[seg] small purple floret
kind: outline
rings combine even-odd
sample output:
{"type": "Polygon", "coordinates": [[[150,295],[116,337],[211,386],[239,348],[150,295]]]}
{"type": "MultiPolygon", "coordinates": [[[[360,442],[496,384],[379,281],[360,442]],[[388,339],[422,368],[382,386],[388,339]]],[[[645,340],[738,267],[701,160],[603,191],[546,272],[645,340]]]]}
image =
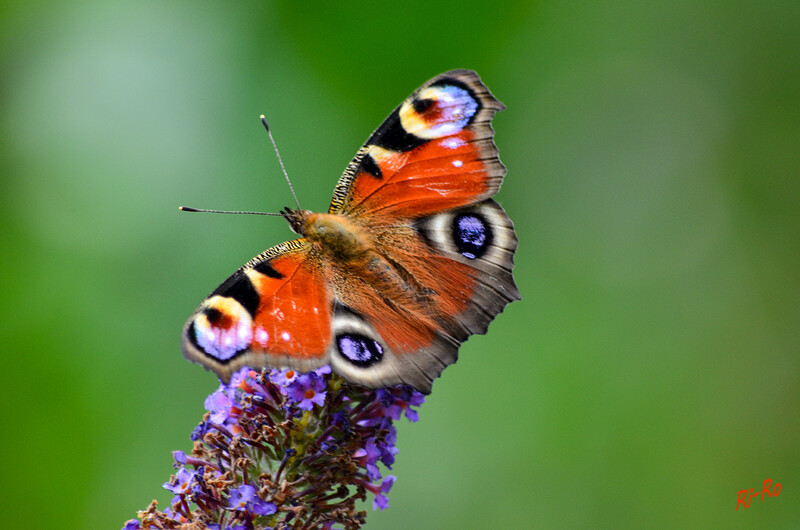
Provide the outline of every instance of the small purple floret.
{"type": "Polygon", "coordinates": [[[296,402],[296,406],[303,410],[309,411],[313,409],[315,405],[322,407],[324,405],[326,396],[326,383],[324,379],[312,372],[307,374],[300,375],[288,388],[288,396],[296,402]]]}
{"type": "Polygon", "coordinates": [[[274,514],[277,510],[276,506],[272,503],[267,502],[257,496],[255,488],[250,485],[244,485],[232,490],[229,499],[229,508],[238,511],[247,511],[259,515],[269,515],[274,514]]]}
{"type": "Polygon", "coordinates": [[[216,424],[224,424],[230,415],[233,402],[231,395],[233,395],[233,390],[226,390],[220,389],[209,395],[204,404],[207,410],[211,412],[210,421],[216,424]]]}
{"type": "Polygon", "coordinates": [[[196,473],[192,471],[188,471],[185,467],[180,467],[180,468],[175,476],[175,484],[168,482],[163,485],[164,488],[176,494],[188,494],[192,489],[192,485],[196,473]]]}

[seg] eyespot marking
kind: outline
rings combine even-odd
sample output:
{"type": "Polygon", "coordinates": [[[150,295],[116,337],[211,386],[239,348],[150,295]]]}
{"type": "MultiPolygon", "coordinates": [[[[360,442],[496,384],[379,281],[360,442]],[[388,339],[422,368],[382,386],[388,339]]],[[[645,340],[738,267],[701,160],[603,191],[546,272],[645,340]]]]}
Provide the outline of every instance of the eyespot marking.
{"type": "Polygon", "coordinates": [[[249,347],[252,339],[252,320],[250,315],[242,305],[233,298],[216,296],[208,300],[209,305],[197,314],[188,333],[197,348],[213,359],[222,362],[227,362],[249,347]]]}
{"type": "Polygon", "coordinates": [[[399,115],[403,129],[411,134],[428,140],[445,137],[455,134],[465,128],[479,111],[480,105],[479,101],[468,87],[451,79],[452,85],[445,80],[420,90],[417,97],[403,103],[400,108],[399,115]]]}
{"type": "Polygon", "coordinates": [[[442,141],[440,145],[446,148],[453,150],[465,145],[465,142],[460,139],[456,137],[451,137],[442,141]]]}
{"type": "Polygon", "coordinates": [[[337,347],[341,355],[347,360],[353,364],[360,367],[367,367],[381,360],[383,353],[383,347],[376,341],[363,335],[356,333],[339,334],[336,338],[337,347]]]}
{"type": "Polygon", "coordinates": [[[213,307],[208,307],[203,310],[203,313],[208,321],[211,325],[215,325],[219,323],[223,316],[223,315],[217,308],[213,307]]]}
{"type": "Polygon", "coordinates": [[[266,347],[270,337],[268,332],[261,327],[257,327],[255,334],[255,342],[262,346],[262,347],[266,347]]]}
{"type": "Polygon", "coordinates": [[[407,131],[402,122],[399,111],[402,106],[394,110],[379,128],[370,136],[365,145],[375,145],[383,149],[391,151],[402,152],[409,151],[425,143],[427,140],[414,135],[407,131]]]}
{"type": "Polygon", "coordinates": [[[482,256],[491,245],[493,237],[491,227],[483,216],[476,213],[462,213],[454,217],[452,226],[453,236],[453,241],[459,252],[465,257],[469,259],[476,259],[482,256]]]}
{"type": "Polygon", "coordinates": [[[413,107],[416,112],[422,114],[434,103],[434,99],[424,99],[414,98],[412,102],[413,107]]]}

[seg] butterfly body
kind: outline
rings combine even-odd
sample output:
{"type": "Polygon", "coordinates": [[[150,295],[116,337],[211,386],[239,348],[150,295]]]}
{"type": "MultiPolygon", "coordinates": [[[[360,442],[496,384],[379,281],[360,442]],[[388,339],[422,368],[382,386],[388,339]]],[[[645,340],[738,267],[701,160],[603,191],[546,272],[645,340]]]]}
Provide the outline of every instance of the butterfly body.
{"type": "Polygon", "coordinates": [[[342,215],[301,212],[303,222],[300,227],[300,232],[315,248],[319,252],[333,260],[339,261],[343,264],[350,262],[355,264],[361,261],[373,249],[365,228],[357,225],[342,215]]]}
{"type": "Polygon", "coordinates": [[[188,358],[203,364],[227,380],[238,367],[289,367],[305,371],[325,364],[353,383],[374,387],[405,383],[427,393],[442,370],[456,360],[458,347],[470,334],[485,333],[490,321],[510,302],[520,298],[511,274],[517,242],[510,219],[492,198],[506,171],[497,157],[490,121],[494,113],[503,108],[472,71],[458,70],[437,76],[408,97],[370,137],[339,179],[328,213],[286,209],[282,213],[300,238],[271,248],[250,261],[215,290],[190,318],[183,330],[183,351],[188,358]]]}

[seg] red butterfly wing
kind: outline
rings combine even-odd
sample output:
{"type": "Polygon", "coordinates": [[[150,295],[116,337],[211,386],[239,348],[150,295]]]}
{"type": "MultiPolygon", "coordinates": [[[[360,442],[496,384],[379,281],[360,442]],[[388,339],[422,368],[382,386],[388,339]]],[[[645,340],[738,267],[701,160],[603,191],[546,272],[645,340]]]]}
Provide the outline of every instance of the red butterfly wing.
{"type": "Polygon", "coordinates": [[[500,185],[506,170],[498,159],[490,121],[495,113],[505,107],[492,96],[473,71],[457,70],[436,77],[424,85],[399,106],[371,136],[348,167],[337,185],[329,212],[357,217],[361,215],[391,217],[391,223],[398,218],[416,218],[473,203],[492,196],[500,185]]]}

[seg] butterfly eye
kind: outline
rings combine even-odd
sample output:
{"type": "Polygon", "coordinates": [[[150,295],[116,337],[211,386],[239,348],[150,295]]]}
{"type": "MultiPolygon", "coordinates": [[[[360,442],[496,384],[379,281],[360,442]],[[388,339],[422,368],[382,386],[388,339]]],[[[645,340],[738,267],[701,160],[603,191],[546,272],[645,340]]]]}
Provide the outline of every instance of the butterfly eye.
{"type": "Polygon", "coordinates": [[[475,213],[463,213],[454,217],[453,222],[453,240],[459,252],[465,257],[469,259],[475,259],[483,255],[492,242],[493,236],[492,231],[490,226],[483,217],[475,213]]]}
{"type": "Polygon", "coordinates": [[[342,356],[354,364],[361,367],[365,367],[379,361],[383,355],[383,348],[379,343],[372,339],[360,334],[351,333],[337,336],[337,347],[342,356]]]}

